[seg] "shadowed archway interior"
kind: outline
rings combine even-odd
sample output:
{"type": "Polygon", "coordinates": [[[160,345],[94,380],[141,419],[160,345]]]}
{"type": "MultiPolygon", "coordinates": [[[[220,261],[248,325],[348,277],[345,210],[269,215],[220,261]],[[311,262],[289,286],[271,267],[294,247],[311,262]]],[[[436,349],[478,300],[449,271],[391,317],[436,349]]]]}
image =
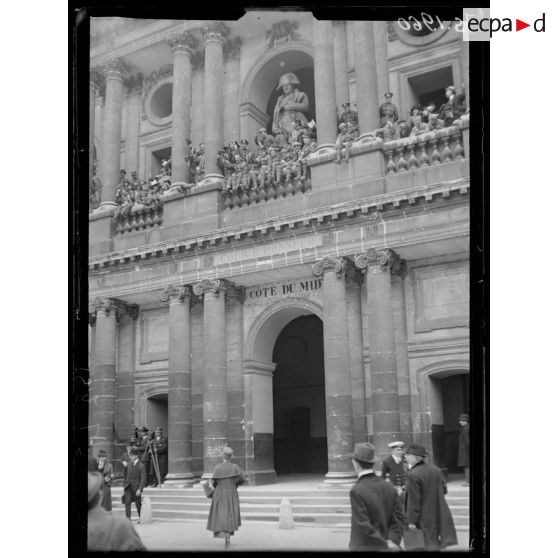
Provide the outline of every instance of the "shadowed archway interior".
{"type": "Polygon", "coordinates": [[[275,469],[278,475],[294,473],[327,473],[327,440],[324,371],[323,326],[322,321],[315,314],[296,318],[287,324],[280,333],[274,346],[273,357],[276,367],[273,378],[274,440],[274,459],[275,469]]]}

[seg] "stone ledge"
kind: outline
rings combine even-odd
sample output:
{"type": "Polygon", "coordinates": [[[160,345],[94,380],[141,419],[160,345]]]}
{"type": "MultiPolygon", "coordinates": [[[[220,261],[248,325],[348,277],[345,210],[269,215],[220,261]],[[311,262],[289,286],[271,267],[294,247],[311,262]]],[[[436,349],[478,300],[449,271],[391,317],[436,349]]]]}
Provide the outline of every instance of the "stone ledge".
{"type": "Polygon", "coordinates": [[[470,183],[468,177],[458,180],[432,185],[415,187],[403,191],[381,194],[358,200],[334,205],[313,211],[298,212],[282,219],[273,218],[254,222],[219,230],[218,232],[208,233],[198,237],[194,236],[107,254],[101,257],[89,258],[89,268],[93,269],[97,266],[116,264],[128,260],[140,260],[159,255],[181,252],[195,248],[201,248],[205,245],[212,246],[219,242],[227,242],[232,239],[238,240],[243,236],[250,238],[256,233],[266,234],[270,231],[279,231],[284,227],[288,229],[294,229],[297,225],[305,227],[323,223],[327,219],[337,219],[341,216],[354,217],[359,213],[364,214],[374,211],[384,211],[390,208],[399,208],[403,202],[414,204],[421,197],[426,203],[436,198],[448,198],[453,191],[463,195],[469,191],[470,183]]]}

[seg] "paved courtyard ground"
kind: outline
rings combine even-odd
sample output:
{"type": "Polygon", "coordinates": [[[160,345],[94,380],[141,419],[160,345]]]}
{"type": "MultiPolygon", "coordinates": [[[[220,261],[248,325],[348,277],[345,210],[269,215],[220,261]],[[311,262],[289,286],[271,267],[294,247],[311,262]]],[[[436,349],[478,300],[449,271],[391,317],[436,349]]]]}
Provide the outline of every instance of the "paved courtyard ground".
{"type": "MultiPolygon", "coordinates": [[[[280,529],[276,526],[268,523],[250,522],[241,526],[239,530],[231,539],[231,551],[298,551],[302,550],[315,551],[348,551],[349,529],[345,527],[334,527],[296,526],[291,530],[280,529]]],[[[148,550],[157,551],[222,551],[224,547],[224,540],[214,538],[212,533],[206,530],[206,521],[191,520],[186,522],[156,522],[144,525],[133,524],[148,550]]],[[[468,533],[458,532],[459,545],[447,550],[468,550],[468,533]]]]}

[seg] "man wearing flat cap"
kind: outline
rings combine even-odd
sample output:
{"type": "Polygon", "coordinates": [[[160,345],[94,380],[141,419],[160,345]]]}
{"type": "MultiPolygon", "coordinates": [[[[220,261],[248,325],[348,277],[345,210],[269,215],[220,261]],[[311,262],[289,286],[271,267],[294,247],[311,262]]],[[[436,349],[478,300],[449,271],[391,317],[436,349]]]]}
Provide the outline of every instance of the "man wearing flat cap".
{"type": "Polygon", "coordinates": [[[359,477],[350,492],[351,516],[350,550],[398,550],[402,535],[405,518],[401,503],[396,490],[392,485],[376,475],[373,469],[375,458],[375,447],[369,443],[357,443],[352,456],[353,467],[359,477]]]}
{"type": "Polygon", "coordinates": [[[464,413],[458,416],[458,421],[461,427],[458,444],[458,466],[464,468],[465,476],[465,484],[462,486],[469,486],[470,479],[469,458],[469,415],[464,413]]]}
{"type": "Polygon", "coordinates": [[[413,530],[417,528],[423,530],[425,539],[425,550],[440,550],[458,543],[452,516],[445,498],[447,490],[441,471],[437,467],[427,464],[424,460],[427,455],[425,448],[417,444],[410,444],[406,452],[406,457],[409,468],[407,476],[406,499],[406,512],[409,529],[413,530]]]}
{"type": "MultiPolygon", "coordinates": [[[[406,483],[406,463],[403,450],[404,442],[399,441],[395,441],[387,445],[392,451],[392,454],[382,461],[382,478],[391,482],[396,489],[401,499],[403,497],[406,483]]],[[[402,505],[404,504],[404,500],[402,500],[402,505]]]]}
{"type": "Polygon", "coordinates": [[[114,517],[101,506],[103,480],[100,473],[88,473],[88,512],[87,535],[87,551],[147,551],[134,527],[124,518],[114,517]]]}

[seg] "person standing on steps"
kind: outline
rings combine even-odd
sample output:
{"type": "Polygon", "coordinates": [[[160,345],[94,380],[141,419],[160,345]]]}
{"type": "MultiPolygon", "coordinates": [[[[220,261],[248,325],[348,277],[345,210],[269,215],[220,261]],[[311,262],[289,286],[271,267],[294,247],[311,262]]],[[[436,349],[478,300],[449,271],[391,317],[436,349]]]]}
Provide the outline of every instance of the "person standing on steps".
{"type": "MultiPolygon", "coordinates": [[[[131,521],[131,503],[134,502],[138,513],[138,518],[141,514],[141,496],[147,480],[145,468],[139,457],[142,448],[131,448],[130,453],[131,461],[126,468],[124,484],[124,500],[126,517],[131,521]]],[[[140,518],[137,522],[140,523],[140,518]]]]}
{"type": "Polygon", "coordinates": [[[237,487],[245,482],[246,478],[244,473],[239,466],[231,462],[233,455],[233,450],[229,447],[225,446],[222,451],[223,462],[217,465],[213,472],[212,479],[208,482],[212,483],[214,488],[207,526],[207,530],[213,531],[215,538],[225,538],[225,549],[230,548],[230,538],[241,525],[240,507],[237,487]]]}
{"type": "Polygon", "coordinates": [[[458,444],[458,466],[463,467],[465,475],[465,484],[462,486],[469,486],[470,482],[469,453],[469,423],[470,419],[468,414],[462,414],[457,418],[461,427],[458,444]]]}

